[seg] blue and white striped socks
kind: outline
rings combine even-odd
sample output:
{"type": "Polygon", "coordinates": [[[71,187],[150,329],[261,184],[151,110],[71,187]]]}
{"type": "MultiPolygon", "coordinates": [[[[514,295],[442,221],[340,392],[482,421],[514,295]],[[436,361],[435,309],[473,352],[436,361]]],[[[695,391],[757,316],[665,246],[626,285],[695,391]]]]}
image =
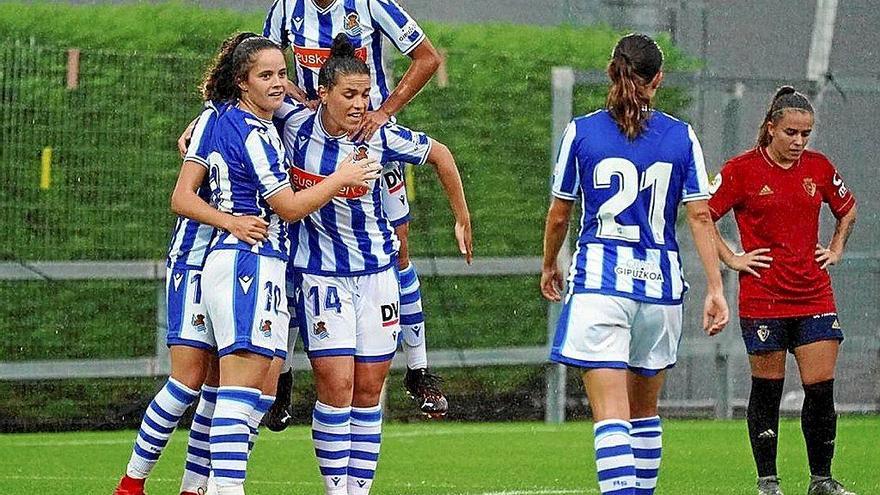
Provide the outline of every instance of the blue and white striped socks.
{"type": "Polygon", "coordinates": [[[634,495],[635,481],[635,464],[630,434],[630,423],[626,421],[617,419],[610,419],[594,423],[594,440],[596,455],[596,469],[601,495],[634,495]]]}
{"type": "Polygon", "coordinates": [[[352,407],[351,412],[351,450],[348,465],[348,495],[367,495],[370,490],[377,466],[381,442],[382,418],[381,405],[366,408],[352,407]]]}
{"type": "Polygon", "coordinates": [[[400,301],[400,324],[407,364],[410,369],[427,368],[427,360],[425,340],[425,323],[423,314],[419,280],[413,264],[399,271],[400,301]]]}
{"type": "Polygon", "coordinates": [[[318,464],[325,485],[325,495],[348,495],[347,476],[351,444],[351,421],[352,407],[336,408],[316,401],[313,412],[312,431],[312,437],[318,464]]]}
{"type": "Polygon", "coordinates": [[[259,433],[259,427],[262,420],[265,415],[271,407],[275,400],[275,396],[261,395],[257,404],[249,419],[248,423],[250,431],[250,436],[248,444],[249,448],[249,453],[253,448],[254,444],[259,433]]]}
{"type": "Polygon", "coordinates": [[[200,493],[199,490],[206,488],[210,469],[210,429],[217,399],[217,387],[202,385],[201,396],[194,414],[188,441],[187,454],[181,486],[181,492],[200,493]]]}
{"type": "Polygon", "coordinates": [[[660,416],[654,416],[648,418],[632,419],[631,424],[632,450],[635,462],[636,484],[635,495],[653,495],[656,487],[661,459],[662,447],[662,430],[660,416]]]}
{"type": "Polygon", "coordinates": [[[170,376],[163,388],[156,395],[146,410],[134,445],[132,454],[125,473],[132,478],[144,479],[149,475],[167,444],[168,440],[176,427],[182,415],[198,396],[198,392],[190,389],[170,376]]]}
{"type": "Polygon", "coordinates": [[[248,447],[250,436],[249,420],[260,399],[260,390],[252,388],[233,386],[221,386],[218,390],[217,401],[210,430],[210,450],[213,475],[220,495],[241,492],[245,480],[249,451],[248,447]]]}

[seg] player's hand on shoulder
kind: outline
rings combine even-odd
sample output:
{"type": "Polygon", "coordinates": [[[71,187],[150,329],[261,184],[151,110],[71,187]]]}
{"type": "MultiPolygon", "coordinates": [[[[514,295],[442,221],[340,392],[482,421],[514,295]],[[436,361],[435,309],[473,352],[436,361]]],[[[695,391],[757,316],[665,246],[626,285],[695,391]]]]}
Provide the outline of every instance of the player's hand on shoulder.
{"type": "Polygon", "coordinates": [[[840,261],[842,254],[831,249],[823,247],[818,243],[815,250],[815,261],[820,264],[820,269],[825,269],[830,266],[836,264],[840,261]]]}
{"type": "Polygon", "coordinates": [[[190,143],[191,138],[194,130],[195,124],[198,119],[194,119],[188,125],[180,136],[177,141],[178,150],[181,158],[185,156],[190,143]]]}
{"type": "Polygon", "coordinates": [[[707,335],[712,336],[722,332],[729,320],[729,308],[722,292],[719,290],[710,292],[705,297],[703,316],[703,328],[707,335]]]}
{"type": "Polygon", "coordinates": [[[357,139],[365,142],[370,140],[375,132],[390,121],[390,115],[380,108],[374,111],[368,111],[364,116],[359,128],[352,132],[349,137],[353,140],[357,139]]]}
{"type": "Polygon", "coordinates": [[[356,152],[351,152],[338,167],[334,175],[338,175],[345,187],[368,187],[373,180],[379,178],[382,166],[375,158],[371,157],[359,160],[355,160],[356,152]]]}
{"type": "Polygon", "coordinates": [[[262,218],[257,216],[232,216],[231,214],[225,229],[238,239],[247,243],[253,245],[266,240],[268,236],[268,222],[262,218]]]}
{"type": "Polygon", "coordinates": [[[542,271],[540,284],[541,292],[544,298],[552,302],[560,302],[562,298],[561,293],[563,285],[562,275],[557,265],[555,263],[552,267],[542,266],[542,271]]]}
{"type": "Polygon", "coordinates": [[[739,272],[746,272],[758,278],[762,277],[756,269],[766,269],[770,267],[769,263],[774,259],[768,255],[770,248],[759,248],[747,253],[738,253],[733,255],[730,259],[724,262],[730,268],[739,272]]]}

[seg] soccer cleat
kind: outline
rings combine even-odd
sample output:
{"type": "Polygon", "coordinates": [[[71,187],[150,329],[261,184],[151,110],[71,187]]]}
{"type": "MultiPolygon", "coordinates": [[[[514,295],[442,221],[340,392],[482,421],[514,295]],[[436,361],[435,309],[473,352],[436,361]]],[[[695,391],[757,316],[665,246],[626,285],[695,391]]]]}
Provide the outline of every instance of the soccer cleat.
{"type": "Polygon", "coordinates": [[[132,478],[126,475],[120,480],[112,495],[146,495],[144,491],[145,479],[140,479],[132,478]]]}
{"type": "Polygon", "coordinates": [[[276,398],[266,415],[264,423],[268,429],[274,432],[278,432],[282,431],[288,427],[292,418],[291,413],[292,386],[293,380],[293,369],[279,375],[276,398]]]}
{"type": "Polygon", "coordinates": [[[438,376],[428,372],[427,368],[413,369],[407,368],[404,380],[404,386],[409,396],[416,401],[421,412],[432,418],[445,416],[448,410],[448,401],[441,391],[440,386],[442,379],[438,376]]]}
{"type": "Polygon", "coordinates": [[[758,495],[783,495],[783,493],[779,487],[779,479],[776,477],[767,477],[765,478],[759,478],[757,482],[758,495]]]}
{"type": "Polygon", "coordinates": [[[857,495],[854,493],[846,490],[842,484],[836,480],[830,477],[819,480],[811,480],[807,494],[808,495],[857,495]]]}

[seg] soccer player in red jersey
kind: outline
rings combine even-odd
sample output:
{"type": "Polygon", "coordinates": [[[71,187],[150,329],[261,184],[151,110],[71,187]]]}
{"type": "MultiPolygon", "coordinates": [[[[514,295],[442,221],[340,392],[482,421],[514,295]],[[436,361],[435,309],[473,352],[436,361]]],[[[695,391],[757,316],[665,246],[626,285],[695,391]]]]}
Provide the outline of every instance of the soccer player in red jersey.
{"type": "Polygon", "coordinates": [[[805,149],[814,124],[814,111],[808,99],[788,85],[777,90],[760,129],[756,148],[728,160],[712,184],[713,194],[709,204],[715,222],[733,209],[744,252],[735,254],[724,242],[717,242],[720,257],[729,267],[740,272],[739,304],[741,327],[751,367],[752,384],[747,413],[749,434],[758,473],[758,493],[762,495],[781,495],[776,469],[777,440],[780,404],[785,373],[786,350],[796,357],[805,395],[801,418],[811,473],[808,495],[853,495],[830,476],[836,430],[836,415],[833,397],[834,374],[840,343],[843,339],[827,267],[839,262],[856,218],[856,201],[831,162],[821,153],[805,149]],[[820,244],[818,238],[819,216],[822,203],[827,203],[838,224],[827,247],[820,244]]]}

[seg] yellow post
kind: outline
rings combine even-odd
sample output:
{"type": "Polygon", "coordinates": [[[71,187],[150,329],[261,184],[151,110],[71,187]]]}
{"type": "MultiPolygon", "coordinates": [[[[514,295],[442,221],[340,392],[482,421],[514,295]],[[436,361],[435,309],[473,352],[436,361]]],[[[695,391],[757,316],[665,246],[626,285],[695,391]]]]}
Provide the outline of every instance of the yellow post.
{"type": "Polygon", "coordinates": [[[40,189],[47,190],[51,187],[51,171],[52,149],[51,147],[45,147],[42,152],[41,169],[40,189]]]}
{"type": "Polygon", "coordinates": [[[407,199],[411,203],[415,202],[416,197],[415,182],[414,177],[413,166],[410,164],[405,164],[405,182],[407,199]]]}

